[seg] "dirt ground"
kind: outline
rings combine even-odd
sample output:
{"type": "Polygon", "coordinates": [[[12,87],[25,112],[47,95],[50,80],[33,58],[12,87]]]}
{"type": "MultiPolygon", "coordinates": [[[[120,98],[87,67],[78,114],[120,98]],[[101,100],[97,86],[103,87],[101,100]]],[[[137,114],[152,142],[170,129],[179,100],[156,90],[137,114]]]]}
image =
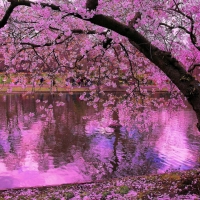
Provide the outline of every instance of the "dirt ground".
{"type": "Polygon", "coordinates": [[[144,176],[136,177],[127,177],[118,179],[114,179],[105,181],[101,181],[89,183],[75,184],[68,184],[64,185],[43,187],[27,188],[16,189],[0,191],[0,200],[8,199],[13,200],[62,200],[66,199],[79,200],[103,200],[107,199],[118,200],[129,200],[150,199],[157,200],[155,199],[166,200],[170,199],[177,200],[181,199],[184,200],[200,200],[200,169],[191,170],[182,172],[178,171],[174,172],[157,175],[144,176]]]}

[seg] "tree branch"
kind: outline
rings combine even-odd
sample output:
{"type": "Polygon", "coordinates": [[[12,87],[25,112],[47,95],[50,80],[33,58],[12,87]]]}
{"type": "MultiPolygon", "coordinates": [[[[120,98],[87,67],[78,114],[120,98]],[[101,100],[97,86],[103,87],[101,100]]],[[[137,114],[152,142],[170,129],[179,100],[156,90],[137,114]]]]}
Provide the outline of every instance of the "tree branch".
{"type": "Polygon", "coordinates": [[[98,0],[87,0],[86,5],[86,7],[89,11],[96,10],[96,9],[98,5],[98,0]]]}
{"type": "MultiPolygon", "coordinates": [[[[32,5],[36,4],[36,3],[26,0],[6,0],[11,3],[7,10],[6,10],[5,14],[0,22],[0,28],[2,28],[7,24],[8,20],[11,15],[13,11],[16,7],[21,5],[31,7],[31,4],[34,4],[32,5]]],[[[43,7],[49,7],[53,10],[55,10],[60,11],[60,7],[53,4],[41,3],[40,5],[43,7]]]]}
{"type": "Polygon", "coordinates": [[[129,21],[129,27],[133,27],[137,22],[138,19],[141,19],[142,14],[140,12],[136,12],[136,13],[133,19],[129,21]]]}
{"type": "Polygon", "coordinates": [[[196,67],[200,67],[200,63],[196,63],[198,64],[194,64],[189,67],[188,72],[192,74],[194,70],[196,67]]]}
{"type": "Polygon", "coordinates": [[[191,24],[190,27],[190,31],[187,31],[186,28],[182,27],[183,26],[178,26],[178,28],[180,28],[184,30],[184,31],[190,35],[190,38],[193,45],[200,51],[200,46],[197,45],[197,40],[196,36],[194,32],[194,26],[195,22],[193,18],[191,18],[193,17],[186,14],[182,11],[181,10],[179,7],[179,5],[183,4],[181,3],[177,3],[173,0],[175,5],[175,8],[168,9],[175,12],[183,16],[184,17],[185,17],[189,20],[191,24]]]}
{"type": "Polygon", "coordinates": [[[6,11],[5,15],[4,16],[0,22],[0,28],[4,27],[7,23],[10,16],[16,6],[12,4],[11,4],[6,11]]]}

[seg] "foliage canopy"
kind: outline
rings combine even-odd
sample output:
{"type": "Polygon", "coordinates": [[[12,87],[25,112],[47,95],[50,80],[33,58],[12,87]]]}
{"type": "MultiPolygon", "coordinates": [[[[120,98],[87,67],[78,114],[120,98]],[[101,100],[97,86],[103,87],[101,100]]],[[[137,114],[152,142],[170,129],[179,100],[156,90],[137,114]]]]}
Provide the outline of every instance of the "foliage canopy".
{"type": "MultiPolygon", "coordinates": [[[[32,83],[34,85],[37,79],[41,79],[41,73],[45,71],[49,74],[48,78],[53,80],[56,74],[63,75],[64,73],[69,86],[71,83],[71,78],[83,77],[91,81],[91,96],[82,95],[81,99],[94,100],[89,102],[94,105],[100,101],[98,97],[101,90],[104,86],[116,88],[123,81],[128,85],[126,101],[120,101],[119,107],[123,105],[127,105],[131,108],[143,108],[149,105],[159,106],[158,102],[151,100],[144,86],[154,83],[159,89],[166,88],[170,91],[170,103],[176,106],[182,103],[182,98],[178,95],[179,91],[186,97],[196,113],[198,121],[197,127],[200,131],[200,93],[198,68],[200,65],[200,5],[198,0],[117,0],[113,1],[109,0],[70,0],[66,1],[60,0],[40,0],[36,1],[22,0],[2,0],[0,10],[1,19],[0,24],[1,29],[0,33],[1,49],[1,54],[4,56],[6,69],[8,73],[14,73],[21,70],[29,71],[33,74],[32,83]]],[[[112,95],[106,105],[113,105],[114,99],[112,95]]],[[[26,85],[26,80],[22,83],[26,85]]]]}

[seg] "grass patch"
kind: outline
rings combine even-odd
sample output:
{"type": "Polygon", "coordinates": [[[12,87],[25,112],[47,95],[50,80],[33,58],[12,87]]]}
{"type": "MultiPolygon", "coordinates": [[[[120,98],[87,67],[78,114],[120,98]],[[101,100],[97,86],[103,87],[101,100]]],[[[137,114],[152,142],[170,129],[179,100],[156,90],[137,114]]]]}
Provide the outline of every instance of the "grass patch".
{"type": "Polygon", "coordinates": [[[109,191],[103,191],[102,193],[102,197],[105,198],[112,193],[109,191]]]}
{"type": "Polygon", "coordinates": [[[66,199],[70,199],[74,197],[74,193],[72,192],[66,192],[64,195],[64,196],[66,199]]]}
{"type": "Polygon", "coordinates": [[[118,191],[118,193],[120,193],[122,195],[127,194],[129,191],[129,187],[125,185],[122,186],[121,185],[118,191]]]}

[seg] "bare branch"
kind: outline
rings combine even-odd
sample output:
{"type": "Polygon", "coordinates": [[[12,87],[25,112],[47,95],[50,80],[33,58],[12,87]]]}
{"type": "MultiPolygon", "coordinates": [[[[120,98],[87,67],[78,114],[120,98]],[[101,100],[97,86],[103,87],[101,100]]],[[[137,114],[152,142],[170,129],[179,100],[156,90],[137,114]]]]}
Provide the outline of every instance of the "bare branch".
{"type": "Polygon", "coordinates": [[[184,27],[182,26],[171,26],[165,23],[161,23],[158,25],[162,25],[168,27],[170,30],[178,28],[183,30],[188,34],[190,35],[192,33],[189,31],[184,27]]]}
{"type": "Polygon", "coordinates": [[[198,64],[193,64],[189,67],[188,72],[192,74],[194,70],[196,67],[200,67],[200,63],[196,63],[198,64]]]}
{"type": "MultiPolygon", "coordinates": [[[[179,28],[183,30],[188,34],[190,35],[190,38],[193,45],[200,51],[200,46],[197,45],[197,40],[196,36],[194,32],[194,26],[195,22],[193,18],[191,18],[193,17],[186,14],[182,11],[181,10],[179,7],[179,5],[183,4],[181,3],[176,3],[174,0],[175,8],[170,8],[169,10],[173,11],[183,16],[184,17],[185,17],[189,20],[191,24],[190,25],[190,31],[189,31],[185,28],[181,26],[176,27],[179,28]]],[[[164,25],[164,24],[165,23],[161,24],[164,25]]],[[[168,28],[170,28],[169,26],[168,28]]]]}
{"type": "MultiPolygon", "coordinates": [[[[6,0],[11,3],[7,10],[6,10],[5,14],[0,22],[0,28],[3,28],[6,24],[14,9],[18,6],[22,5],[26,6],[31,7],[31,4],[37,4],[35,3],[30,1],[24,0],[6,0]]],[[[49,7],[53,10],[55,10],[60,11],[60,7],[53,4],[41,3],[40,5],[43,7],[49,7]]]]}

